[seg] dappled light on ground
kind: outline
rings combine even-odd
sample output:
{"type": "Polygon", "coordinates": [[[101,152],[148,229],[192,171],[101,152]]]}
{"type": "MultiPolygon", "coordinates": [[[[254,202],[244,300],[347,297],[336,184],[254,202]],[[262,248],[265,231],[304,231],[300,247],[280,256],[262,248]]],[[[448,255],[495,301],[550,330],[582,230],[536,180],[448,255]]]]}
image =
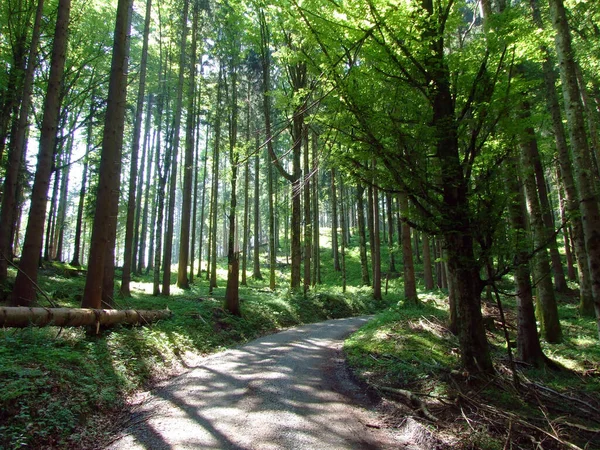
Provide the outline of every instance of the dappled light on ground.
{"type": "Polygon", "coordinates": [[[156,392],[138,408],[139,424],[125,431],[125,436],[113,445],[112,449],[151,448],[250,448],[273,449],[292,448],[331,449],[356,448],[384,448],[393,444],[383,432],[366,426],[371,418],[363,411],[352,405],[360,394],[359,389],[349,381],[339,380],[336,374],[344,367],[339,354],[332,350],[352,330],[365,323],[366,317],[331,321],[289,330],[259,339],[245,346],[206,358],[198,367],[156,392]]]}

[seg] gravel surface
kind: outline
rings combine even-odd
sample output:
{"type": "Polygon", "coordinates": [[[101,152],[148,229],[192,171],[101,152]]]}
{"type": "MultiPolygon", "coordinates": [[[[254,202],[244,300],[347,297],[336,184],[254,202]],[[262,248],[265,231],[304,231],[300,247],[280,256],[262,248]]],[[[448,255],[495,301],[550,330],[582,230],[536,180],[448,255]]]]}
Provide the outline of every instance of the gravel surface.
{"type": "Polygon", "coordinates": [[[340,350],[343,339],[368,321],[370,316],[329,321],[298,327],[258,339],[238,348],[207,357],[199,365],[148,395],[132,415],[130,427],[124,430],[122,437],[111,445],[110,449],[367,449],[408,448],[384,429],[378,429],[379,421],[377,415],[363,407],[368,405],[368,399],[361,389],[349,377],[340,350]]]}

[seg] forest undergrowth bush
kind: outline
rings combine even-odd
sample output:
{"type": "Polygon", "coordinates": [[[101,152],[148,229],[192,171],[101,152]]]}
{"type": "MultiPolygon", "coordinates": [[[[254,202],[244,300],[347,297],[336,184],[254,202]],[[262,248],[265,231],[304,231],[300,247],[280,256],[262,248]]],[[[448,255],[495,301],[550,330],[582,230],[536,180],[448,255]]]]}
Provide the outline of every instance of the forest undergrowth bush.
{"type": "MultiPolygon", "coordinates": [[[[284,286],[272,293],[266,283],[249,279],[249,286],[240,289],[242,317],[232,316],[223,309],[224,279],[210,297],[207,293],[208,285],[203,276],[187,291],[174,289],[170,298],[151,296],[151,277],[140,277],[132,283],[132,299],[114,298],[117,308],[152,309],[169,308],[173,313],[172,318],[151,325],[132,328],[118,327],[104,332],[98,337],[88,338],[84,329],[55,327],[0,330],[0,449],[35,448],[93,448],[105,441],[115,430],[115,425],[127,419],[125,406],[128,398],[136,392],[180,372],[203,356],[291,326],[334,318],[373,313],[390,305],[373,301],[369,289],[353,288],[344,295],[340,289],[325,285],[311,290],[307,296],[291,293],[284,286]]],[[[39,285],[58,307],[79,307],[85,277],[66,270],[63,264],[54,264],[43,270],[39,285]]],[[[40,306],[53,306],[41,295],[39,299],[40,306]]]]}
{"type": "MultiPolygon", "coordinates": [[[[440,291],[421,293],[422,306],[407,308],[398,304],[383,312],[346,341],[344,349],[353,371],[383,398],[380,404],[387,425],[403,430],[414,429],[415,420],[436,448],[481,449],[564,449],[600,449],[600,349],[597,343],[594,319],[579,317],[577,295],[559,297],[559,310],[565,338],[561,344],[542,343],[544,351],[553,364],[539,370],[516,360],[518,384],[516,388],[507,353],[501,317],[495,304],[484,303],[484,317],[489,317],[487,335],[493,350],[496,374],[486,379],[461,371],[457,338],[447,328],[447,293],[440,291]]],[[[514,296],[503,299],[511,342],[514,346],[516,307],[514,296]]]]}

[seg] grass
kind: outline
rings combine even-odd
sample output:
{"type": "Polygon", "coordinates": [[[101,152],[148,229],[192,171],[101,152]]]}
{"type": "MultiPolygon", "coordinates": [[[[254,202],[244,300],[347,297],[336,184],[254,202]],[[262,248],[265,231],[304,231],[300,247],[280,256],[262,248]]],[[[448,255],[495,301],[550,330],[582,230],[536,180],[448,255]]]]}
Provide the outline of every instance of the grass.
{"type": "MultiPolygon", "coordinates": [[[[484,304],[484,314],[496,318],[496,326],[487,332],[497,373],[495,377],[482,380],[460,371],[457,338],[444,327],[447,317],[446,295],[443,291],[429,292],[420,291],[423,307],[404,308],[401,304],[392,306],[348,339],[344,347],[350,364],[358,375],[382,394],[403,413],[390,414],[402,417],[420,415],[418,408],[406,407],[406,399],[390,394],[385,388],[404,389],[416,393],[439,420],[434,423],[421,419],[432,434],[445,437],[440,440],[453,448],[486,449],[531,448],[600,448],[600,350],[594,318],[580,318],[577,307],[578,296],[567,295],[558,297],[559,310],[564,336],[562,344],[542,343],[545,354],[561,366],[561,370],[535,369],[523,364],[517,366],[522,389],[514,389],[507,360],[505,340],[495,305],[484,304]]],[[[516,309],[515,298],[508,296],[503,299],[511,337],[514,342],[516,309]]]]}
{"type": "MultiPolygon", "coordinates": [[[[83,329],[71,328],[59,329],[55,327],[0,330],[0,449],[35,448],[92,448],[105,441],[114,429],[114,423],[127,419],[122,416],[128,397],[160,380],[173,376],[199,357],[246,342],[254,338],[294,325],[336,318],[373,313],[389,306],[389,302],[372,301],[370,289],[351,286],[345,295],[335,286],[323,285],[311,290],[307,296],[291,293],[287,288],[288,278],[285,272],[277,272],[279,287],[274,293],[267,290],[268,281],[248,280],[249,286],[240,288],[242,317],[231,316],[223,308],[226,270],[219,269],[219,287],[208,297],[208,283],[203,278],[197,279],[189,291],[173,287],[170,298],[152,296],[152,282],[150,277],[135,277],[131,284],[132,298],[126,299],[115,297],[117,308],[160,309],[167,307],[173,312],[172,318],[148,326],[134,327],[116,327],[95,338],[88,338],[83,329]]],[[[85,279],[83,275],[75,276],[68,265],[54,263],[41,270],[39,285],[59,307],[77,307],[80,303],[85,279]]],[[[323,251],[323,277],[328,280],[342,277],[328,272],[329,256],[323,251]]],[[[39,297],[40,306],[49,306],[44,298],[39,297]]],[[[267,269],[263,269],[263,276],[268,275],[267,269]]]]}

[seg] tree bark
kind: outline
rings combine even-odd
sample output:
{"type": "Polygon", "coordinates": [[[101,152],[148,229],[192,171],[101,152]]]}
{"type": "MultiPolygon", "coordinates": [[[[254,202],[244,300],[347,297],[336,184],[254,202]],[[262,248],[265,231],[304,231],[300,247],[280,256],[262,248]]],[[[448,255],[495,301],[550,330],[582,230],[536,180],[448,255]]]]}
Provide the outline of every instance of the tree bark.
{"type": "Polygon", "coordinates": [[[338,246],[338,216],[337,205],[338,201],[337,196],[336,181],[335,183],[336,172],[333,167],[331,170],[331,231],[332,253],[334,264],[334,271],[341,271],[340,265],[338,246]]]}
{"type": "Polygon", "coordinates": [[[63,76],[66,55],[68,35],[68,26],[71,4],[71,0],[59,0],[57,16],[47,90],[45,98],[37,166],[31,198],[29,216],[20,264],[11,299],[11,306],[28,306],[35,301],[35,286],[43,236],[43,229],[46,213],[47,196],[52,166],[59,117],[61,81],[63,76]]]}
{"type": "MultiPolygon", "coordinates": [[[[254,157],[254,190],[253,233],[253,273],[252,277],[256,280],[262,280],[263,278],[260,269],[260,244],[259,227],[260,223],[259,206],[259,180],[260,176],[259,165],[259,156],[258,133],[256,137],[255,149],[256,153],[254,157]]],[[[274,254],[274,243],[272,248],[270,245],[270,253],[274,254]]],[[[273,271],[275,264],[273,261],[273,271]]],[[[270,195],[272,195],[272,191],[270,191],[270,195]]],[[[269,213],[271,216],[271,211],[269,213]]]]}
{"type": "Polygon", "coordinates": [[[119,0],[117,10],[108,97],[99,174],[99,179],[87,274],[82,307],[91,308],[101,308],[103,298],[114,296],[112,290],[106,292],[106,269],[110,269],[114,261],[106,261],[106,256],[114,253],[113,240],[116,233],[119,193],[120,188],[121,154],[125,116],[129,33],[131,22],[132,0],[119,0]]]}
{"type": "Polygon", "coordinates": [[[309,143],[309,130],[306,124],[303,131],[304,152],[303,153],[304,175],[304,184],[303,188],[304,198],[304,278],[303,283],[304,293],[306,294],[311,285],[311,267],[312,245],[312,230],[311,201],[311,182],[312,174],[310,170],[309,159],[310,148],[309,143]]]}
{"type": "MultiPolygon", "coordinates": [[[[187,27],[189,8],[189,2],[185,1],[183,7],[181,26],[181,34],[179,46],[179,72],[178,77],[176,102],[174,110],[174,114],[173,131],[171,145],[171,172],[169,187],[169,199],[166,223],[165,242],[163,254],[163,267],[162,294],[166,296],[170,295],[172,253],[174,230],[174,215],[177,189],[176,191],[178,164],[178,158],[183,98],[184,81],[186,57],[187,27]]],[[[187,282],[187,265],[184,271],[187,282]]],[[[189,211],[188,213],[188,224],[189,222],[189,211]]]]}
{"type": "MultiPolygon", "coordinates": [[[[16,225],[17,196],[19,188],[19,177],[26,147],[26,139],[36,63],[37,59],[41,24],[43,12],[44,0],[38,0],[30,45],[27,65],[24,76],[24,83],[22,93],[22,97],[15,134],[11,136],[8,153],[8,159],[2,189],[2,200],[0,220],[0,284],[6,283],[8,263],[12,258],[14,252],[11,237],[14,233],[16,225]]],[[[2,156],[0,151],[0,160],[2,156]]]]}
{"type": "Polygon", "coordinates": [[[395,257],[394,234],[394,226],[392,206],[392,197],[390,193],[386,193],[385,197],[386,201],[387,227],[388,231],[387,234],[388,242],[389,264],[389,274],[393,274],[397,273],[395,262],[395,257]]]}
{"type": "Polygon", "coordinates": [[[408,196],[404,193],[399,193],[399,199],[400,213],[404,222],[402,225],[402,249],[403,265],[404,287],[404,296],[405,304],[415,306],[419,304],[416,288],[416,281],[413,257],[410,227],[406,221],[408,218],[409,209],[408,202],[408,196]]]}
{"type": "Polygon", "coordinates": [[[520,139],[522,172],[531,227],[533,235],[534,248],[537,252],[532,261],[537,293],[536,301],[537,305],[537,315],[540,322],[541,333],[546,340],[551,343],[561,342],[562,336],[555,296],[552,285],[550,264],[546,247],[548,243],[545,225],[542,216],[534,170],[534,160],[537,145],[534,130],[527,126],[520,139]]]}
{"type": "Polygon", "coordinates": [[[25,328],[32,326],[42,327],[47,326],[70,327],[88,326],[105,327],[119,324],[142,325],[171,317],[171,310],[125,310],[103,309],[63,308],[2,307],[0,308],[0,327],[25,328]]]}
{"type": "Polygon", "coordinates": [[[125,237],[122,276],[120,294],[124,297],[131,297],[130,287],[132,264],[134,257],[133,245],[136,205],[136,192],[138,173],[138,164],[139,142],[141,134],[142,117],[144,102],[147,66],[148,45],[151,13],[151,0],[146,0],[146,6],[143,36],[142,54],[141,58],[138,91],[131,151],[129,181],[125,237]]]}
{"type": "Polygon", "coordinates": [[[192,202],[192,181],[194,166],[194,144],[195,114],[194,103],[196,84],[197,44],[197,40],[199,17],[199,6],[198,2],[193,2],[193,8],[191,54],[189,65],[188,95],[186,132],[185,151],[183,171],[183,194],[179,248],[178,268],[177,287],[184,289],[190,289],[190,282],[188,276],[188,265],[190,257],[189,253],[190,247],[190,229],[192,202]]]}
{"type": "Polygon", "coordinates": [[[359,237],[359,250],[361,265],[361,280],[363,285],[370,286],[369,270],[368,266],[365,223],[364,204],[363,198],[365,189],[360,181],[357,185],[356,195],[357,199],[358,227],[359,237]]]}
{"type": "Polygon", "coordinates": [[[550,0],[550,14],[556,33],[555,42],[559,63],[565,108],[569,130],[574,162],[574,166],[579,188],[579,203],[582,217],[583,229],[592,283],[592,293],[598,329],[600,334],[600,214],[592,170],[592,158],[586,135],[583,111],[577,82],[576,69],[569,27],[564,6],[562,0],[550,0]]]}
{"type": "Polygon", "coordinates": [[[430,240],[429,235],[423,234],[423,259],[424,275],[425,289],[430,290],[434,289],[434,283],[432,269],[431,251],[430,244],[430,240]]]}
{"type": "Polygon", "coordinates": [[[525,362],[539,367],[544,363],[544,357],[540,344],[536,322],[529,265],[528,244],[526,221],[524,210],[525,199],[514,174],[517,168],[513,157],[509,161],[510,166],[506,173],[506,184],[510,198],[508,208],[511,224],[515,234],[514,244],[516,259],[515,257],[516,266],[514,274],[517,293],[517,357],[525,362]]]}
{"type": "Polygon", "coordinates": [[[214,142],[213,167],[212,175],[213,179],[212,200],[211,211],[211,247],[210,251],[211,263],[210,272],[209,293],[212,294],[217,285],[216,265],[217,257],[217,212],[218,196],[219,174],[219,161],[220,153],[222,101],[223,63],[221,63],[218,78],[217,87],[216,112],[214,142]]]}
{"type": "Polygon", "coordinates": [[[142,155],[140,163],[140,169],[136,191],[136,203],[133,244],[132,265],[132,272],[136,274],[141,274],[144,267],[145,259],[145,235],[141,236],[141,227],[143,220],[142,215],[147,213],[147,207],[148,191],[144,191],[145,180],[150,178],[150,170],[152,158],[151,126],[152,110],[154,102],[154,96],[150,93],[147,101],[142,151],[142,155]]]}
{"type": "Polygon", "coordinates": [[[372,189],[373,199],[372,203],[373,205],[373,241],[372,254],[373,276],[373,296],[375,300],[382,300],[381,283],[381,271],[380,242],[379,217],[379,209],[378,188],[374,186],[372,189]]]}

